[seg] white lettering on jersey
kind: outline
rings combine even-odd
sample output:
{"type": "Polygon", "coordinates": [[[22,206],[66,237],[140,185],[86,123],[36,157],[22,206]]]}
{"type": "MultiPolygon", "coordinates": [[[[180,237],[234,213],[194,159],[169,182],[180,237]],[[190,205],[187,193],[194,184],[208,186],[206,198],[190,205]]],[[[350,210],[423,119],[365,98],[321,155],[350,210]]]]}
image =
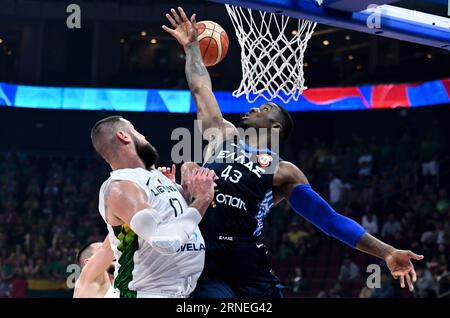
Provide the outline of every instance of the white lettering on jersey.
{"type": "Polygon", "coordinates": [[[265,173],[265,169],[259,166],[255,162],[251,161],[244,163],[245,159],[245,156],[240,155],[238,156],[236,152],[225,150],[221,150],[217,156],[216,158],[219,159],[230,159],[245,166],[246,168],[260,178],[261,178],[261,175],[265,173]]]}
{"type": "Polygon", "coordinates": [[[216,196],[215,201],[218,203],[220,203],[228,205],[235,208],[247,211],[245,203],[242,199],[226,194],[218,193],[216,196]]]}

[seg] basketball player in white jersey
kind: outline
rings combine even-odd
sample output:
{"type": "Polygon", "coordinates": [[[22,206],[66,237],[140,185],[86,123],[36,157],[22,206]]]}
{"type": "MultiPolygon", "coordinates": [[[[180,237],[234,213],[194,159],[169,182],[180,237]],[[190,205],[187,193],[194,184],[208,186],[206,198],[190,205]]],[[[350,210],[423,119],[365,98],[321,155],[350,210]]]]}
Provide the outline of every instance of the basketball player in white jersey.
{"type": "Polygon", "coordinates": [[[99,212],[107,224],[111,246],[117,260],[116,265],[114,287],[119,291],[120,297],[130,298],[141,297],[166,298],[187,298],[195,287],[204,265],[204,240],[198,228],[198,224],[213,199],[216,176],[214,172],[204,168],[195,170],[190,177],[189,192],[194,199],[189,207],[175,184],[153,167],[159,155],[156,150],[133,126],[130,122],[119,116],[111,116],[96,123],[91,132],[91,140],[96,151],[105,159],[112,169],[111,175],[102,185],[99,196],[99,212]]]}
{"type": "Polygon", "coordinates": [[[108,236],[103,243],[97,242],[90,243],[81,248],[78,253],[77,260],[81,268],[80,278],[76,281],[73,298],[116,298],[119,296],[117,291],[113,288],[113,281],[110,275],[110,269],[114,270],[114,255],[111,249],[108,236]]]}

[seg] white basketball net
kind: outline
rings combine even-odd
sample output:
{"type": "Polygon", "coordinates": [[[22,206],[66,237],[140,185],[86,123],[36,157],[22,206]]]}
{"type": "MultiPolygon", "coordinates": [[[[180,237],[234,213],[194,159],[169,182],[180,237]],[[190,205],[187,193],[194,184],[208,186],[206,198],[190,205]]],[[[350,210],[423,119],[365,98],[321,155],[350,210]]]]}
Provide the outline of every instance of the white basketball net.
{"type": "Polygon", "coordinates": [[[316,23],[308,20],[298,20],[297,31],[287,30],[289,17],[267,12],[248,9],[227,4],[226,8],[232,20],[241,49],[242,79],[240,87],[232,93],[235,98],[245,95],[247,99],[251,104],[261,97],[269,101],[279,97],[285,104],[292,100],[297,101],[305,88],[304,84],[303,61],[307,44],[313,33],[316,23]]]}

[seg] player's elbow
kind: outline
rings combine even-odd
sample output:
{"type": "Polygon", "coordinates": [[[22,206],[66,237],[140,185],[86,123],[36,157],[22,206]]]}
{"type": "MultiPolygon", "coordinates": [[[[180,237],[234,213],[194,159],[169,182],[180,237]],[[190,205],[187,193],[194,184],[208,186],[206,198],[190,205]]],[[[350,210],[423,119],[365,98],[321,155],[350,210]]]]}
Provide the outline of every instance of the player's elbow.
{"type": "Polygon", "coordinates": [[[175,254],[180,250],[182,246],[182,242],[180,238],[176,237],[153,237],[150,243],[154,250],[161,254],[166,255],[170,255],[175,254]]]}
{"type": "Polygon", "coordinates": [[[194,81],[195,82],[190,83],[189,87],[192,95],[193,95],[194,99],[201,98],[205,93],[205,89],[209,90],[208,91],[209,94],[211,90],[211,87],[202,82],[198,82],[198,83],[194,81]]]}

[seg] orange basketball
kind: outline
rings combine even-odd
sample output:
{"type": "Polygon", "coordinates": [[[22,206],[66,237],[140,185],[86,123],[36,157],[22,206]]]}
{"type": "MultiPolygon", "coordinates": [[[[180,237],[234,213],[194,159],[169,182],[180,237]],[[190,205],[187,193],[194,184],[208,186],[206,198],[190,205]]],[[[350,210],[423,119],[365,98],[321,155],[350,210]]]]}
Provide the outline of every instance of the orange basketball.
{"type": "Polygon", "coordinates": [[[206,66],[212,66],[217,64],[223,60],[226,55],[228,51],[229,45],[229,40],[228,36],[222,27],[218,24],[212,21],[201,21],[197,23],[198,27],[198,38],[203,60],[206,66]]]}

